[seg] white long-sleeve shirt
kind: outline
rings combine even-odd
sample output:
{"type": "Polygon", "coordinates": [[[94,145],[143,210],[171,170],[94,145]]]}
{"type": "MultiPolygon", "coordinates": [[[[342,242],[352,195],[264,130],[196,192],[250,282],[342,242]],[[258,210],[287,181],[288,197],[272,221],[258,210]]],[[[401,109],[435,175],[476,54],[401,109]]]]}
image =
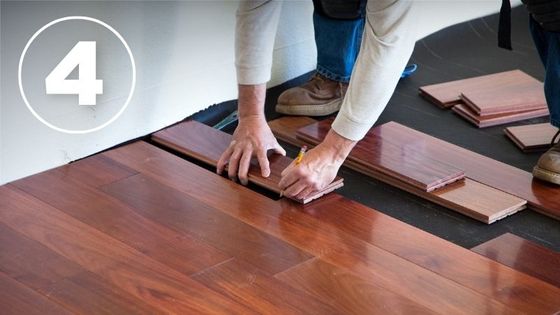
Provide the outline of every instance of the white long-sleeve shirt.
{"type": "MultiPolygon", "coordinates": [[[[366,7],[366,21],[360,51],[352,73],[350,83],[340,111],[331,127],[340,135],[351,140],[361,140],[378,118],[386,106],[412,53],[415,41],[412,0],[369,0],[366,7]]],[[[271,78],[272,55],[274,42],[281,9],[282,1],[268,0],[241,0],[237,13],[236,36],[235,44],[237,79],[239,84],[250,85],[266,83],[271,78]]]]}

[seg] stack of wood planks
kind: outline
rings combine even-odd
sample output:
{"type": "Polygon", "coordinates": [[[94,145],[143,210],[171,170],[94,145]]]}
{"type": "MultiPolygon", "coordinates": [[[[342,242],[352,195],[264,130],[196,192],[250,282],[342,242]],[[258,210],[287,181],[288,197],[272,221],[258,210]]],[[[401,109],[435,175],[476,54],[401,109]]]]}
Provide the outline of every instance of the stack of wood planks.
{"type": "MultiPolygon", "coordinates": [[[[535,210],[556,218],[560,218],[560,188],[545,184],[533,179],[531,174],[409,128],[394,122],[390,122],[373,128],[367,134],[357,145],[345,162],[345,166],[448,208],[489,224],[523,209],[528,206],[535,210]]],[[[308,118],[283,117],[270,123],[271,128],[278,137],[286,142],[304,141],[310,145],[315,145],[324,139],[330,128],[333,119],[318,121],[308,118]]]]}
{"type": "Polygon", "coordinates": [[[420,95],[442,108],[452,108],[454,112],[473,124],[480,128],[498,125],[532,118],[545,116],[549,114],[543,90],[543,84],[539,81],[519,70],[514,70],[493,74],[420,87],[420,95]]]}
{"type": "Polygon", "coordinates": [[[504,129],[505,134],[512,140],[514,144],[520,148],[524,152],[533,152],[545,150],[549,148],[554,136],[558,132],[558,128],[555,127],[548,123],[537,124],[508,127],[504,129]]]}
{"type": "Polygon", "coordinates": [[[560,288],[539,276],[515,269],[444,240],[334,193],[304,206],[286,199],[276,201],[143,141],[139,141],[51,170],[22,179],[0,187],[0,303],[3,314],[349,314],[551,314],[560,312],[560,288]]]}

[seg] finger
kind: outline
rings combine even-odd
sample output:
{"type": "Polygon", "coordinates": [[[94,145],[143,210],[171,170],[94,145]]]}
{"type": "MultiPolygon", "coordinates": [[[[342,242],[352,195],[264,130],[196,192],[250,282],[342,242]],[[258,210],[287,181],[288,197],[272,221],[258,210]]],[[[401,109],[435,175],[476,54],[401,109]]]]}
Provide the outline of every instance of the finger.
{"type": "Polygon", "coordinates": [[[229,160],[231,155],[233,151],[233,146],[231,146],[227,148],[221,156],[217,164],[217,168],[216,170],[217,174],[222,174],[223,170],[224,170],[225,166],[229,160]]]}
{"type": "Polygon", "coordinates": [[[308,197],[312,193],[316,191],[314,190],[312,186],[308,186],[303,190],[296,196],[296,199],[304,199],[308,197]]]}
{"type": "Polygon", "coordinates": [[[239,160],[241,156],[242,151],[240,149],[236,148],[233,152],[229,160],[228,165],[228,177],[233,180],[235,181],[239,165],[239,160]]]}
{"type": "Polygon", "coordinates": [[[248,181],[248,173],[250,165],[252,154],[252,153],[250,149],[245,149],[240,159],[239,165],[239,169],[237,175],[242,185],[247,185],[248,181]]]}
{"type": "Polygon", "coordinates": [[[281,172],[281,176],[284,177],[290,172],[292,171],[295,165],[295,160],[293,161],[281,172]]]}
{"type": "Polygon", "coordinates": [[[284,148],[277,142],[276,141],[276,145],[272,148],[274,152],[281,155],[286,156],[286,152],[284,148]]]}
{"type": "Polygon", "coordinates": [[[298,174],[297,174],[295,169],[291,168],[293,169],[288,170],[279,182],[279,188],[283,190],[294,184],[299,178],[298,174]]]}
{"type": "Polygon", "coordinates": [[[301,192],[306,188],[307,188],[307,184],[306,183],[302,181],[298,181],[284,190],[284,195],[290,198],[293,198],[301,192]]]}
{"type": "Polygon", "coordinates": [[[257,154],[258,161],[261,171],[261,175],[264,177],[269,177],[270,175],[270,167],[269,162],[267,157],[266,152],[262,151],[258,151],[257,154]]]}

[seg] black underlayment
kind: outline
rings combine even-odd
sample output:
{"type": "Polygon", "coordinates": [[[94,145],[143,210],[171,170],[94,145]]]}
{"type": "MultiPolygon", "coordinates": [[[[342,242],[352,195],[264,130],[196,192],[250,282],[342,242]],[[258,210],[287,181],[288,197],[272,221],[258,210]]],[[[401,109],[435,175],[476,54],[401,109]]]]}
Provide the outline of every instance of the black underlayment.
{"type": "MultiPolygon", "coordinates": [[[[532,42],[528,27],[528,15],[524,7],[512,9],[512,34],[513,52],[497,48],[497,34],[498,18],[497,14],[477,19],[446,28],[417,42],[410,62],[418,64],[419,69],[411,77],[401,80],[387,107],[376,125],[391,121],[395,121],[420,131],[530,172],[540,153],[527,154],[522,152],[503,134],[503,128],[507,126],[546,122],[547,117],[482,129],[478,129],[457,116],[450,110],[443,110],[428,102],[418,95],[418,87],[425,85],[515,69],[520,69],[542,81],[544,77],[544,70],[532,42]]],[[[338,192],[346,197],[357,201],[419,228],[464,247],[469,248],[508,232],[536,242],[560,252],[560,222],[530,210],[526,210],[490,225],[484,224],[383,183],[343,167],[339,174],[345,178],[345,186],[338,192]]],[[[267,119],[280,117],[273,110],[279,94],[286,89],[303,83],[310,77],[310,73],[268,90],[266,107],[267,119]]],[[[228,101],[195,115],[196,119],[212,125],[236,108],[236,101],[228,101]]],[[[297,148],[284,145],[292,158],[297,152],[297,148]]],[[[226,130],[232,132],[235,125],[226,130]]]]}

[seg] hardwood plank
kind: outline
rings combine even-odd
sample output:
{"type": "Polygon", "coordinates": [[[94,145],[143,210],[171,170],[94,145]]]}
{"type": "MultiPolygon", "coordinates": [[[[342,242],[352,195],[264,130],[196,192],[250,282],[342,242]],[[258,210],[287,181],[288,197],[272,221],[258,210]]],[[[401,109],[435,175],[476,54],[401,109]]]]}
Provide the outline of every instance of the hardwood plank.
{"type": "Polygon", "coordinates": [[[504,129],[505,134],[524,152],[528,152],[543,151],[549,148],[553,137],[559,129],[548,123],[542,123],[540,124],[536,124],[508,127],[504,129]]]}
{"type": "MultiPolygon", "coordinates": [[[[207,268],[231,258],[232,257],[201,240],[196,236],[183,231],[177,232],[140,215],[121,202],[98,190],[84,185],[79,178],[71,178],[67,176],[66,169],[56,169],[16,181],[11,184],[80,221],[124,243],[167,266],[188,275],[207,268]]],[[[92,171],[82,164],[72,167],[72,172],[88,177],[92,171]]]]}
{"type": "Polygon", "coordinates": [[[485,88],[467,89],[462,89],[460,97],[464,104],[478,116],[484,117],[490,115],[507,114],[532,110],[547,109],[547,105],[544,93],[544,87],[542,82],[536,80],[529,82],[513,83],[509,85],[498,88],[491,86],[485,88]]]}
{"type": "Polygon", "coordinates": [[[2,314],[7,315],[21,315],[19,314],[33,315],[54,314],[59,315],[72,314],[67,310],[47,298],[28,288],[0,271],[0,305],[2,305],[2,314]]]}
{"type": "MultiPolygon", "coordinates": [[[[187,155],[195,158],[212,166],[216,166],[221,155],[229,146],[232,136],[196,121],[187,121],[158,132],[152,135],[153,140],[165,146],[187,155]]],[[[249,181],[274,192],[280,194],[281,190],[278,185],[281,178],[281,172],[292,163],[292,159],[276,154],[272,154],[269,158],[271,174],[268,178],[262,177],[258,163],[255,159],[252,160],[248,175],[249,181]]],[[[307,203],[320,197],[338,188],[342,187],[343,180],[341,177],[337,177],[326,187],[303,200],[296,200],[303,203],[307,203]]]]}
{"type": "MultiPolygon", "coordinates": [[[[141,174],[139,174],[104,187],[103,190],[127,204],[140,214],[176,231],[190,233],[230,255],[240,260],[255,264],[271,275],[289,268],[310,258],[310,255],[278,239],[260,231],[170,187],[154,181],[141,174]]],[[[199,169],[208,174],[199,174],[195,177],[198,181],[212,173],[199,169]]],[[[261,195],[257,203],[268,198],[261,195]]]]}
{"type": "Polygon", "coordinates": [[[534,118],[548,116],[549,112],[547,108],[513,113],[514,114],[500,114],[484,116],[477,116],[474,112],[464,105],[460,104],[453,106],[452,110],[461,117],[479,128],[483,128],[515,122],[534,118]]]}
{"type": "Polygon", "coordinates": [[[510,233],[506,233],[471,249],[473,251],[509,267],[540,279],[560,288],[560,253],[559,253],[510,233]]]}
{"type": "MultiPolygon", "coordinates": [[[[174,187],[178,190],[263,231],[275,236],[332,264],[362,274],[373,274],[380,285],[397,294],[408,297],[414,301],[438,312],[506,312],[514,313],[518,310],[531,313],[553,313],[560,309],[557,297],[560,291],[548,284],[518,272],[431,235],[450,248],[438,248],[429,243],[421,245],[428,250],[417,250],[420,246],[416,231],[423,232],[396,220],[384,228],[392,232],[395,249],[409,254],[404,259],[376,246],[376,224],[370,219],[359,218],[360,222],[352,222],[367,225],[372,244],[356,238],[351,233],[341,230],[341,222],[344,218],[346,205],[332,199],[342,198],[334,193],[308,205],[299,205],[288,200],[275,201],[263,198],[257,193],[217,175],[204,175],[206,171],[166,152],[143,143],[134,143],[127,147],[109,151],[102,154],[124,164],[157,181],[174,187]],[[330,209],[339,208],[337,224],[329,224],[313,217],[319,209],[327,209],[327,204],[330,209]],[[415,258],[421,262],[412,263],[408,260],[415,258]],[[196,183],[188,178],[200,178],[196,183]]],[[[372,209],[363,207],[376,216],[387,217],[372,209]]]]}
{"type": "Polygon", "coordinates": [[[232,260],[204,271],[194,276],[193,279],[199,281],[213,290],[241,303],[261,314],[339,314],[326,303],[321,302],[312,296],[302,291],[293,288],[253,266],[247,263],[232,259],[232,260]]]}
{"type": "Polygon", "coordinates": [[[153,314],[161,311],[148,305],[142,301],[124,292],[117,287],[104,282],[100,277],[86,270],[77,264],[61,256],[48,248],[0,223],[0,244],[2,244],[2,251],[0,251],[0,270],[21,283],[53,301],[76,313],[91,314],[153,314]]]}
{"type": "Polygon", "coordinates": [[[57,170],[63,174],[64,178],[85,183],[94,187],[98,187],[118,180],[136,174],[136,172],[101,155],[94,155],[72,163],[57,168],[57,170]]]}
{"type": "MultiPolygon", "coordinates": [[[[423,148],[423,153],[428,158],[444,161],[463,170],[468,178],[518,197],[527,201],[529,207],[546,215],[560,219],[560,187],[534,179],[531,174],[527,172],[468,150],[394,122],[390,122],[371,129],[367,136],[376,136],[385,141],[407,144],[414,144],[423,148]]],[[[328,130],[326,125],[321,128],[315,129],[322,132],[314,137],[322,138],[328,130]]],[[[321,124],[328,124],[327,120],[321,124]]]]}
{"type": "Polygon", "coordinates": [[[50,206],[9,186],[0,186],[0,221],[26,236],[39,242],[57,253],[78,264],[87,270],[97,274],[106,282],[158,309],[163,312],[186,313],[216,313],[220,312],[241,313],[252,313],[248,309],[210,290],[184,275],[142,254],[130,247],[80,222],[50,206]]]}
{"type": "Polygon", "coordinates": [[[301,140],[296,137],[297,130],[312,123],[316,122],[316,120],[312,118],[304,116],[285,116],[268,122],[268,124],[271,129],[273,133],[278,139],[288,143],[289,144],[300,147],[307,144],[306,142],[301,140]]]}
{"type": "Polygon", "coordinates": [[[512,70],[503,72],[487,75],[441,83],[424,86],[419,88],[420,95],[426,97],[428,100],[441,107],[446,108],[452,107],[453,105],[461,103],[460,95],[462,91],[467,90],[485,89],[491,87],[496,89],[513,84],[531,83],[537,80],[520,70],[512,70]]]}
{"type": "MultiPolygon", "coordinates": [[[[444,186],[464,178],[464,172],[461,170],[448,164],[433,159],[427,158],[422,153],[422,147],[412,143],[401,145],[392,142],[384,141],[380,138],[375,136],[367,136],[359,141],[352,151],[349,157],[353,161],[363,166],[377,171],[428,192],[433,191],[444,186]]],[[[322,141],[330,128],[333,119],[329,118],[327,122],[315,123],[299,129],[296,136],[310,143],[316,145],[322,141]]]]}
{"type": "Polygon", "coordinates": [[[275,276],[294,288],[305,292],[333,306],[342,314],[437,314],[435,312],[402,296],[393,293],[378,285],[375,279],[359,276],[347,270],[317,259],[313,259],[281,273],[275,276]]]}

